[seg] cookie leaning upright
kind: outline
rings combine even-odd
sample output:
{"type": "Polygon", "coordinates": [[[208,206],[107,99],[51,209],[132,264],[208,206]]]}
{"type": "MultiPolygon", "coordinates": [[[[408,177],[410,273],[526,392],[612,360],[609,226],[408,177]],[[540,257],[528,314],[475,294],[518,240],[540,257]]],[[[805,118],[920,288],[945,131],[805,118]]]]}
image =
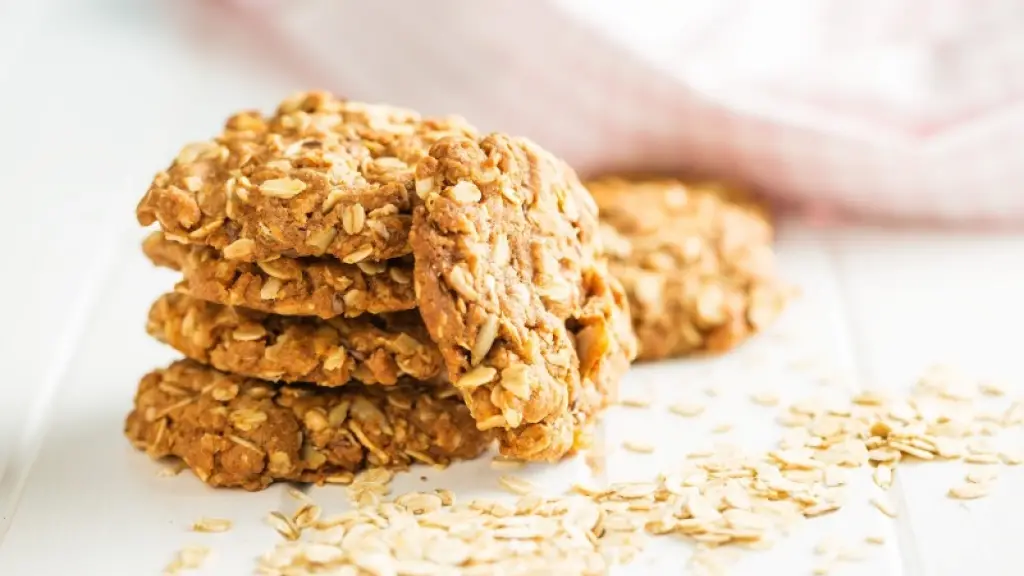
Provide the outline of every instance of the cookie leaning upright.
{"type": "Polygon", "coordinates": [[[420,311],[431,336],[441,349],[451,378],[481,429],[497,429],[503,454],[529,460],[555,460],[586,444],[590,424],[614,393],[614,386],[636,351],[631,334],[623,328],[629,319],[621,289],[604,268],[595,204],[569,167],[529,141],[494,133],[481,139],[453,137],[438,141],[417,167],[415,186],[422,203],[415,208],[411,239],[415,261],[414,279],[420,311]]]}
{"type": "Polygon", "coordinates": [[[777,278],[772,240],[774,232],[768,214],[740,191],[715,184],[689,184],[669,179],[632,181],[618,178],[608,178],[586,184],[600,208],[602,236],[609,255],[611,270],[625,287],[629,296],[633,325],[640,344],[639,359],[652,360],[701,352],[727,351],[770,323],[785,305],[790,289],[777,278]]]}

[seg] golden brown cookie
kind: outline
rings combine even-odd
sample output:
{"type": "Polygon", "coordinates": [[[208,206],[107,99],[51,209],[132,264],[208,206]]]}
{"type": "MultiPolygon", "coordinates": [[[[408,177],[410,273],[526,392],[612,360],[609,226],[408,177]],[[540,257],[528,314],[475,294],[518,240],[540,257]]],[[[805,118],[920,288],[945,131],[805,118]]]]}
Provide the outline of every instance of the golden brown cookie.
{"type": "Polygon", "coordinates": [[[404,468],[415,462],[442,465],[454,459],[471,459],[481,454],[491,442],[486,432],[478,432],[466,407],[452,388],[419,385],[410,381],[391,387],[353,385],[335,390],[303,385],[278,385],[225,373],[185,360],[146,375],[140,382],[132,412],[126,417],[125,432],[134,445],[156,458],[170,456],[181,458],[205,483],[259,491],[275,481],[330,482],[345,478],[346,474],[368,467],[404,468]]]}
{"type": "Polygon", "coordinates": [[[347,263],[394,258],[410,253],[408,239],[414,166],[435,140],[450,134],[473,134],[473,128],[459,119],[425,119],[410,110],[341,100],[320,91],[297,95],[282,102],[271,117],[250,110],[232,116],[216,139],[187,145],[168,168],[157,175],[136,210],[141,225],[159,222],[164,232],[179,242],[212,246],[229,259],[250,262],[267,260],[277,256],[333,256],[347,263]]]}
{"type": "Polygon", "coordinates": [[[424,381],[435,380],[442,374],[443,362],[437,347],[430,339],[417,313],[411,312],[348,319],[338,318],[326,320],[310,317],[292,317],[269,314],[207,302],[183,294],[171,293],[161,296],[151,307],[147,324],[147,333],[179,350],[190,358],[224,371],[271,381],[310,382],[325,386],[342,386],[353,380],[368,384],[395,384],[403,375],[424,381]]]}
{"type": "MultiPolygon", "coordinates": [[[[601,263],[597,263],[582,275],[586,297],[581,308],[573,313],[566,325],[579,359],[580,387],[570,395],[572,399],[568,408],[569,419],[560,419],[558,424],[571,423],[572,446],[566,455],[592,445],[593,427],[604,408],[617,399],[619,381],[628,369],[637,352],[636,339],[631,327],[627,298],[621,285],[601,263]]],[[[556,456],[544,456],[542,450],[557,454],[558,440],[568,433],[552,425],[539,425],[520,429],[501,429],[496,432],[503,453],[512,456],[527,455],[533,459],[550,459],[556,456]]]]}
{"type": "Polygon", "coordinates": [[[327,318],[338,316],[353,317],[366,313],[375,314],[415,309],[416,305],[410,257],[379,262],[364,261],[354,265],[343,263],[332,257],[314,258],[296,258],[282,257],[269,261],[250,263],[226,259],[217,250],[204,246],[182,244],[167,239],[162,232],[156,231],[143,242],[143,251],[154,264],[183,272],[184,279],[175,290],[208,301],[284,315],[311,315],[327,318]]]}
{"type": "MultiPolygon", "coordinates": [[[[416,207],[411,239],[416,260],[414,278],[424,323],[443,353],[450,377],[462,394],[481,430],[498,429],[503,454],[528,460],[555,460],[581,446],[593,416],[604,406],[613,377],[599,377],[631,359],[631,345],[618,342],[614,319],[584,307],[591,297],[585,278],[599,278],[595,284],[607,285],[598,257],[596,206],[569,167],[529,141],[495,134],[479,140],[453,137],[437,142],[416,169],[416,190],[423,204],[416,207]]],[[[607,313],[618,314],[617,304],[607,304],[607,313]]]]}
{"type": "Polygon", "coordinates": [[[628,294],[633,325],[640,343],[639,360],[653,360],[705,351],[718,352],[730,349],[770,323],[784,307],[790,289],[778,280],[772,246],[773,229],[767,212],[736,190],[717,184],[687,184],[670,179],[638,181],[610,178],[587,184],[600,209],[604,245],[610,256],[610,271],[621,280],[628,294]]]}

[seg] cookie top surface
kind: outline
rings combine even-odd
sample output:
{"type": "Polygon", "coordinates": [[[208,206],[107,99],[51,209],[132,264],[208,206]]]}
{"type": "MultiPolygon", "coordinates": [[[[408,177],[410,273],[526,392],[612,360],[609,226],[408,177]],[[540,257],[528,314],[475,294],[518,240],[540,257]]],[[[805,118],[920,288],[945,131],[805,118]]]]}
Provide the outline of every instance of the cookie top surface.
{"type": "Polygon", "coordinates": [[[143,242],[143,251],[154,264],[182,272],[183,278],[175,290],[203,300],[283,315],[334,317],[355,317],[364,314],[378,314],[416,309],[416,299],[412,280],[413,268],[411,256],[379,262],[365,261],[354,264],[345,264],[332,257],[280,258],[253,263],[227,259],[217,250],[207,246],[183,244],[169,240],[161,231],[155,231],[143,242]]]}
{"type": "Polygon", "coordinates": [[[638,181],[611,178],[587,184],[601,210],[601,234],[613,274],[624,284],[629,298],[633,325],[640,342],[640,359],[650,360],[705,351],[725,351],[765,326],[783,309],[789,290],[778,278],[772,244],[773,228],[767,212],[738,189],[715,183],[687,183],[669,179],[638,181]]]}
{"type": "Polygon", "coordinates": [[[702,256],[714,256],[723,266],[744,265],[741,256],[753,247],[769,245],[774,237],[769,214],[740,189],[713,182],[690,184],[671,179],[631,181],[616,177],[586,183],[599,207],[604,228],[612,228],[621,238],[603,231],[607,254],[612,260],[629,261],[645,267],[658,268],[658,259],[671,258],[678,269],[702,256]]]}
{"type": "Polygon", "coordinates": [[[505,438],[535,438],[518,446],[503,441],[503,452],[525,459],[556,459],[572,449],[574,429],[573,410],[580,409],[581,365],[595,364],[595,360],[583,357],[568,326],[583,308],[587,295],[583,278],[600,254],[595,204],[569,167],[531,142],[494,133],[480,139],[452,137],[437,142],[416,169],[416,190],[422,204],[415,209],[412,238],[415,261],[414,279],[424,322],[443,353],[451,380],[462,393],[481,429],[503,429],[505,438]]]}
{"type": "Polygon", "coordinates": [[[410,110],[343,100],[321,92],[301,93],[281,103],[273,115],[265,116],[255,111],[240,112],[227,120],[222,134],[209,141],[187,145],[167,169],[157,174],[136,210],[141,225],[159,222],[164,232],[181,242],[207,245],[222,251],[226,258],[252,262],[279,256],[334,256],[347,263],[393,258],[407,253],[414,166],[436,139],[453,134],[472,134],[474,129],[459,118],[425,119],[410,110]]]}

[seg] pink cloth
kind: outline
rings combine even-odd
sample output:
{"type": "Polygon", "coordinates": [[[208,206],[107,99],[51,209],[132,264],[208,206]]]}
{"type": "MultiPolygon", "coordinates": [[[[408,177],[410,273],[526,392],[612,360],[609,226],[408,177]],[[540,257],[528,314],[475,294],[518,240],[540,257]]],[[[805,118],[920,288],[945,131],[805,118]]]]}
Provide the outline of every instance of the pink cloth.
{"type": "Polygon", "coordinates": [[[585,175],[613,172],[687,171],[744,181],[787,203],[803,205],[819,215],[843,212],[904,219],[993,224],[1024,222],[1024,2],[1013,0],[674,0],[670,1],[516,0],[208,0],[202,5],[222,17],[220,25],[244,28],[254,50],[271,63],[289,68],[306,87],[323,87],[350,97],[405,105],[429,114],[458,112],[480,127],[525,135],[561,155],[585,175]]]}

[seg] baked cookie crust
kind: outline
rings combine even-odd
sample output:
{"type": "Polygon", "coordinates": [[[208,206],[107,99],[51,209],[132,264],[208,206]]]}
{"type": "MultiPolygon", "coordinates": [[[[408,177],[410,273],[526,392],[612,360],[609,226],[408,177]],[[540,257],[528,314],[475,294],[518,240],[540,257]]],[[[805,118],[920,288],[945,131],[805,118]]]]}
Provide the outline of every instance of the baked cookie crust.
{"type": "Polygon", "coordinates": [[[160,297],[151,307],[147,324],[147,333],[193,359],[223,371],[270,381],[309,382],[324,386],[343,386],[354,380],[367,384],[394,385],[404,376],[424,381],[433,381],[443,374],[443,361],[437,347],[430,339],[419,316],[414,312],[346,319],[321,320],[316,318],[279,316],[199,300],[183,294],[169,293],[160,297]]]}
{"type": "Polygon", "coordinates": [[[187,145],[167,169],[158,173],[136,209],[138,221],[145,226],[158,222],[167,235],[178,242],[210,246],[220,251],[225,258],[247,262],[265,261],[278,256],[333,256],[348,264],[394,258],[408,254],[414,167],[433,143],[444,136],[474,134],[474,129],[459,118],[425,119],[410,110],[338,99],[325,92],[300,93],[280,103],[275,113],[267,117],[256,111],[239,112],[227,120],[223,132],[212,140],[187,145]]]}
{"type": "Polygon", "coordinates": [[[158,230],[143,242],[143,251],[154,264],[182,272],[184,277],[175,290],[203,300],[283,315],[310,315],[328,319],[336,316],[355,317],[364,314],[377,314],[416,309],[416,300],[412,277],[412,262],[410,257],[377,262],[365,261],[355,264],[345,264],[332,257],[314,258],[297,258],[281,257],[268,261],[252,263],[226,259],[216,250],[207,246],[182,244],[168,239],[158,230]]]}
{"type": "Polygon", "coordinates": [[[156,458],[171,456],[179,458],[208,485],[260,490],[275,481],[324,482],[342,481],[350,473],[372,467],[404,468],[415,462],[438,465],[479,456],[493,440],[486,433],[477,430],[466,406],[451,387],[423,386],[409,380],[392,387],[354,385],[335,389],[304,385],[278,385],[221,372],[186,359],[144,376],[136,393],[134,406],[125,423],[125,433],[135,446],[156,458]]]}

